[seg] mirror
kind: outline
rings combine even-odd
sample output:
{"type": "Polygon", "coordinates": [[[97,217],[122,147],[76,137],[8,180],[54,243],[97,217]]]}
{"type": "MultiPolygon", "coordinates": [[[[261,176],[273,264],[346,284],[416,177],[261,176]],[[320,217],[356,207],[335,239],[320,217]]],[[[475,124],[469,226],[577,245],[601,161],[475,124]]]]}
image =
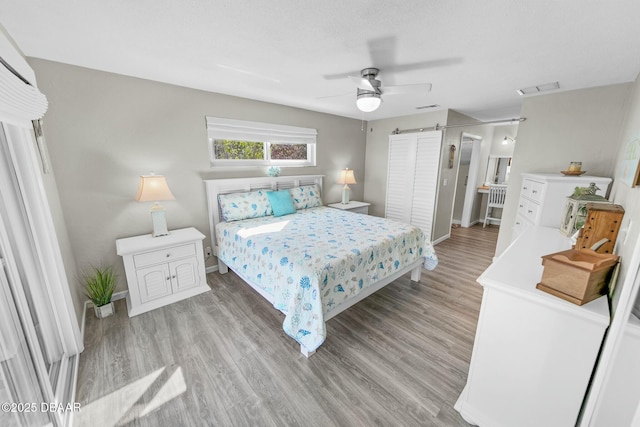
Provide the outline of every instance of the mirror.
{"type": "Polygon", "coordinates": [[[487,170],[485,178],[485,186],[491,183],[496,184],[507,184],[510,171],[512,157],[490,156],[488,161],[487,170]]]}

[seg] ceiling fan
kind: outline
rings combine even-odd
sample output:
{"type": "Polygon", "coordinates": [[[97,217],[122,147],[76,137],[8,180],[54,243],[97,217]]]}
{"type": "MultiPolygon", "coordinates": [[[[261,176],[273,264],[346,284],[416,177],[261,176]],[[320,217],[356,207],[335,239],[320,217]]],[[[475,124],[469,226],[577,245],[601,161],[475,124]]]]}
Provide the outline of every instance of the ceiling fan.
{"type": "Polygon", "coordinates": [[[389,86],[383,86],[381,81],[376,78],[380,70],[371,66],[370,68],[365,68],[360,71],[360,77],[352,76],[347,76],[357,85],[357,93],[356,104],[359,110],[366,112],[371,112],[376,110],[380,105],[382,101],[382,95],[388,96],[406,93],[417,92],[427,93],[432,89],[430,83],[389,86]]]}
{"type": "Polygon", "coordinates": [[[357,76],[358,71],[324,75],[325,80],[337,80],[347,78],[351,79],[357,86],[356,105],[363,112],[375,111],[381,104],[383,97],[401,94],[422,93],[426,95],[431,89],[431,83],[384,86],[381,81],[377,79],[378,73],[382,72],[386,81],[393,83],[396,73],[455,65],[460,63],[464,60],[459,57],[455,57],[432,59],[408,63],[396,63],[396,46],[397,42],[395,36],[388,36],[367,40],[370,63],[376,65],[359,71],[360,76],[357,76]]]}

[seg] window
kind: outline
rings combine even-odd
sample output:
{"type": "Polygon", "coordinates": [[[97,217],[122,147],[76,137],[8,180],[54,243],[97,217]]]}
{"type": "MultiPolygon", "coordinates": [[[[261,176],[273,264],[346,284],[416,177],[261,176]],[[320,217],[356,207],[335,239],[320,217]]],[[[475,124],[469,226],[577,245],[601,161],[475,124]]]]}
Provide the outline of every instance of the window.
{"type": "Polygon", "coordinates": [[[206,117],[210,154],[211,167],[262,166],[316,166],[315,150],[317,130],[313,129],[213,117],[206,117]]]}

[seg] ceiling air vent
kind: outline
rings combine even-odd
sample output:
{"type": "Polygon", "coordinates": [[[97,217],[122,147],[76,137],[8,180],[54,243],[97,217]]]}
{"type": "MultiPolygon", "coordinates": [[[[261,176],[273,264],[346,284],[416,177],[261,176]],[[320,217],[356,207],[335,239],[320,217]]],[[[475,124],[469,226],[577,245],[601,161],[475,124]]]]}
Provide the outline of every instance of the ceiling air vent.
{"type": "Polygon", "coordinates": [[[421,109],[436,108],[440,106],[439,104],[430,104],[432,105],[428,105],[416,107],[416,109],[421,109]]]}
{"type": "Polygon", "coordinates": [[[552,83],[548,83],[516,90],[518,94],[522,96],[527,95],[534,94],[546,91],[554,90],[559,89],[559,82],[554,82],[552,83]]]}

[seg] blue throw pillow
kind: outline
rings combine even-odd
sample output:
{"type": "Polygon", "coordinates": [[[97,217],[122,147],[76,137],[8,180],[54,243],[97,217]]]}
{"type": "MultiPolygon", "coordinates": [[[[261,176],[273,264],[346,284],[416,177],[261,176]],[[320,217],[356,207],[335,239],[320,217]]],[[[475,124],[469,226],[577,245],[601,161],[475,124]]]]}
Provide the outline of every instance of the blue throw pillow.
{"type": "Polygon", "coordinates": [[[296,212],[296,209],[291,198],[291,196],[288,190],[282,190],[278,191],[271,191],[267,192],[267,196],[271,205],[273,211],[274,217],[277,217],[294,213],[296,212]]]}

